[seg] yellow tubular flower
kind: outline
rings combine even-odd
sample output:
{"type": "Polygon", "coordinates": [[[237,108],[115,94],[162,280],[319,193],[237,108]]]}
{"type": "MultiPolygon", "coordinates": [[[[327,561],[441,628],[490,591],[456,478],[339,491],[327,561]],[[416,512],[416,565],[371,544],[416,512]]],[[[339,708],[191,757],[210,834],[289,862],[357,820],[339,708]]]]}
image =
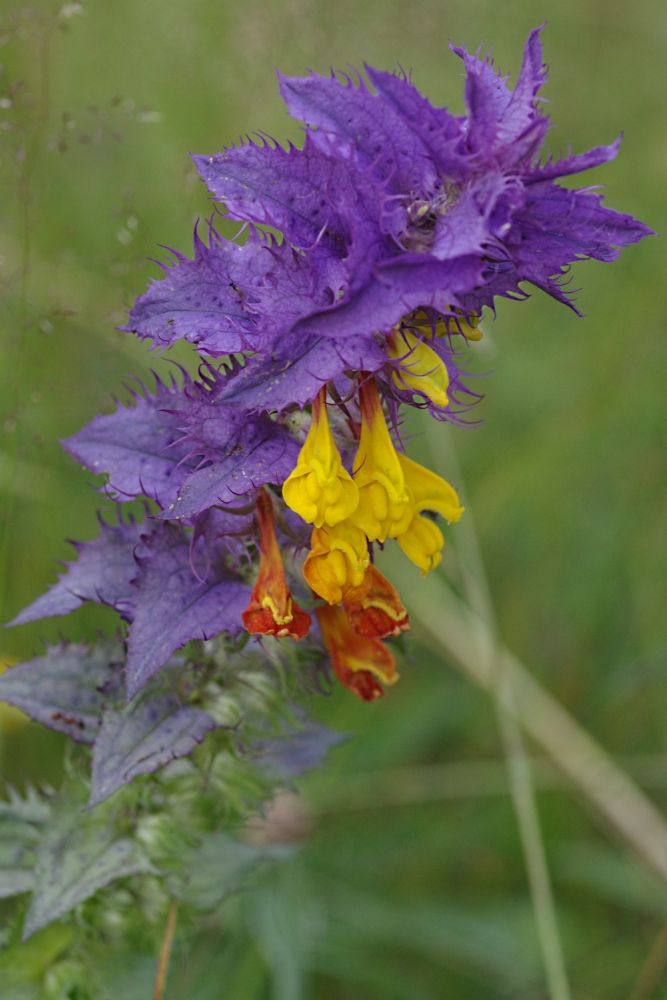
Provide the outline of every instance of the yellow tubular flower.
{"type": "Polygon", "coordinates": [[[411,561],[419,567],[423,577],[441,562],[441,551],[444,545],[444,537],[436,524],[427,518],[415,514],[407,531],[400,535],[397,540],[401,548],[411,561]]]}
{"type": "Polygon", "coordinates": [[[303,573],[306,580],[314,592],[333,605],[342,603],[348,594],[356,588],[362,588],[365,578],[365,572],[370,562],[366,538],[362,530],[347,520],[332,527],[324,526],[313,530],[311,541],[311,549],[304,564],[303,573]]]}
{"type": "Polygon", "coordinates": [[[351,515],[352,522],[365,533],[370,541],[378,540],[383,541],[388,537],[395,537],[407,529],[414,513],[404,479],[404,474],[386,424],[374,379],[369,377],[360,388],[359,395],[361,415],[361,430],[358,450],[354,462],[353,478],[359,490],[359,503],[351,515]]]}
{"type": "Polygon", "coordinates": [[[431,471],[403,455],[398,455],[404,474],[405,482],[411,498],[414,516],[406,530],[397,537],[400,546],[407,556],[420,568],[423,576],[438,565],[441,559],[441,550],[444,545],[444,539],[439,527],[428,519],[418,516],[422,510],[432,510],[438,512],[450,523],[458,521],[464,509],[460,505],[456,492],[446,481],[431,471]]]}
{"type": "Polygon", "coordinates": [[[446,367],[441,359],[431,347],[409,330],[405,329],[399,333],[394,330],[388,337],[388,353],[391,358],[400,360],[400,370],[393,373],[394,384],[400,389],[411,389],[424,393],[436,406],[445,407],[449,404],[447,393],[449,378],[446,367]]]}
{"type": "Polygon", "coordinates": [[[313,402],[312,420],[308,435],[299,455],[297,465],[283,485],[283,497],[287,505],[307,522],[312,523],[318,528],[325,524],[332,526],[346,519],[358,505],[358,488],[342,464],[341,457],[333,439],[327,417],[325,387],[323,387],[313,402]]]}

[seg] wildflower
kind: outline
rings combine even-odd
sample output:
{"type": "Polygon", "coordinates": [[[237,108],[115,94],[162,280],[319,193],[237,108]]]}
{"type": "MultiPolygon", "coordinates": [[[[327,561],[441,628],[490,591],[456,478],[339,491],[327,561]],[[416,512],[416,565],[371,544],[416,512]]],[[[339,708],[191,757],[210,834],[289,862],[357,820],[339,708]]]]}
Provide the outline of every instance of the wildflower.
{"type": "Polygon", "coordinates": [[[449,384],[449,376],[445,365],[439,356],[432,348],[409,329],[405,328],[399,331],[393,330],[387,337],[389,358],[400,360],[400,366],[392,375],[394,383],[399,389],[411,389],[423,394],[438,407],[446,407],[449,403],[447,392],[449,384]]]}
{"type": "Polygon", "coordinates": [[[442,558],[441,553],[444,543],[444,538],[441,531],[435,523],[427,518],[415,515],[407,529],[397,539],[399,545],[408,558],[420,568],[423,576],[438,566],[442,558]]]}
{"type": "Polygon", "coordinates": [[[392,685],[399,679],[393,654],[381,641],[357,634],[352,628],[344,609],[333,606],[323,606],[316,609],[316,613],[325,644],[330,654],[334,673],[340,682],[364,701],[372,701],[386,693],[378,680],[387,685],[392,685]]]}
{"type": "Polygon", "coordinates": [[[260,540],[260,560],[258,577],[252,591],[250,604],[242,614],[243,624],[249,633],[271,635],[299,640],[307,635],[311,624],[311,618],[293,600],[287,585],[280,551],[275,534],[272,500],[266,490],[260,488],[257,498],[257,510],[260,540]]]}
{"type": "Polygon", "coordinates": [[[438,526],[430,519],[419,516],[422,511],[434,511],[443,516],[448,523],[454,523],[459,520],[464,510],[460,505],[455,491],[446,481],[430,470],[413,461],[403,454],[399,454],[398,458],[402,469],[414,514],[406,530],[396,537],[402,550],[421,570],[423,576],[436,567],[441,560],[441,551],[444,545],[444,539],[438,526]]]}
{"type": "Polygon", "coordinates": [[[324,526],[313,530],[310,550],[303,567],[304,577],[315,593],[332,604],[341,604],[352,590],[359,590],[364,584],[366,570],[370,563],[366,536],[363,531],[348,519],[332,527],[324,526]]]}
{"type": "Polygon", "coordinates": [[[409,494],[406,490],[403,471],[387,427],[374,379],[366,378],[359,388],[359,402],[361,414],[361,432],[358,450],[354,462],[353,478],[359,490],[359,504],[351,516],[352,522],[362,529],[370,541],[378,540],[382,542],[388,537],[395,537],[407,528],[413,515],[409,494]]]}
{"type": "Polygon", "coordinates": [[[311,425],[296,466],[283,485],[283,496],[286,503],[308,523],[313,523],[319,529],[325,523],[331,527],[342,521],[352,513],[358,504],[358,488],[343,465],[329,426],[326,408],[326,390],[323,386],[314,400],[311,425]]]}
{"type": "MultiPolygon", "coordinates": [[[[98,418],[66,443],[68,450],[94,473],[107,472],[108,486],[121,500],[147,495],[161,510],[136,548],[120,537],[123,572],[112,582],[113,559],[98,570],[97,549],[86,549],[82,594],[109,594],[131,623],[128,643],[133,693],[184,643],[221,630],[304,637],[311,620],[291,599],[281,556],[297,557],[314,525],[302,576],[327,605],[316,612],[339,679],[367,701],[397,678],[392,655],[378,639],[409,627],[400,596],[371,563],[372,545],[393,538],[424,574],[439,565],[444,537],[432,514],[454,524],[463,513],[455,491],[446,481],[395,450],[383,406],[396,426],[401,405],[424,407],[437,419],[456,420],[471,393],[457,368],[453,340],[475,341],[483,306],[494,308],[495,296],[526,297],[520,283],[529,282],[572,306],[562,282],[570,263],[585,257],[608,261],[652,231],[639,221],[603,206],[600,194],[558,186],[557,179],[603,164],[617,155],[618,143],[555,161],[541,157],[549,122],[536,101],[546,77],[538,32],[530,33],[514,91],[486,59],[453,49],[464,61],[468,114],[459,118],[431,105],[405,77],[366,67],[371,88],[362,79],[280,78],[289,113],[309,125],[302,150],[262,141],[194,158],[201,176],[230,217],[249,224],[245,243],[225,240],[210,226],[206,243],[195,230],[194,257],[178,254],[133,306],[126,329],[162,348],[182,338],[206,356],[197,382],[188,379],[135,398],[135,405],[98,418]],[[326,386],[360,436],[351,470],[327,413],[326,386]],[[281,487],[287,506],[278,545],[268,484],[281,487]],[[312,419],[304,444],[294,430],[294,418],[312,403],[312,419]],[[259,552],[258,577],[248,603],[247,564],[259,552]],[[218,371],[208,359],[237,356],[218,371]],[[280,241],[255,226],[271,226],[282,234],[280,241]]],[[[69,606],[58,590],[57,607],[69,606]]]]}
{"type": "Polygon", "coordinates": [[[347,595],[344,606],[352,627],[357,634],[370,638],[379,639],[398,635],[410,629],[408,614],[397,592],[390,582],[371,564],[367,568],[362,586],[347,595]]]}

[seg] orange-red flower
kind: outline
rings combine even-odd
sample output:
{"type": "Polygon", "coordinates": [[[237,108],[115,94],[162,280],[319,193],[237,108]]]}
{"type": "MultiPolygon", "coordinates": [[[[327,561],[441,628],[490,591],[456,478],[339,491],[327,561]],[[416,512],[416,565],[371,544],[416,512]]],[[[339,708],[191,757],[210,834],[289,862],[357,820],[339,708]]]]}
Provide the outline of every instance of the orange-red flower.
{"type": "Polygon", "coordinates": [[[316,613],[325,643],[331,657],[334,673],[340,682],[364,701],[372,701],[382,696],[386,693],[378,680],[389,686],[399,680],[392,652],[380,641],[357,634],[351,627],[346,611],[340,606],[330,605],[317,608],[316,613]]]}
{"type": "Polygon", "coordinates": [[[299,640],[308,634],[312,618],[294,602],[286,581],[281,555],[276,538],[272,502],[266,490],[262,488],[258,493],[257,506],[260,540],[260,559],[258,577],[252,591],[250,604],[242,614],[243,625],[252,634],[262,634],[299,640]]]}
{"type": "Polygon", "coordinates": [[[354,631],[359,635],[372,639],[379,639],[398,635],[410,629],[409,617],[398,593],[389,581],[372,564],[367,567],[364,581],[361,587],[349,594],[345,601],[344,607],[354,631]]]}

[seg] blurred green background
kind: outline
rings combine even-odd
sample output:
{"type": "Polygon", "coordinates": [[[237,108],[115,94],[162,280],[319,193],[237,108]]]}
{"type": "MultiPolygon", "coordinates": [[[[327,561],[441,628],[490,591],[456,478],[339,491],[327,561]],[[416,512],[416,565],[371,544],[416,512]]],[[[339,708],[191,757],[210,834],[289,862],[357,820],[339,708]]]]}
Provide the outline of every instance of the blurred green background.
{"type": "MultiPolygon", "coordinates": [[[[26,8],[0,2],[0,516],[2,621],[8,621],[54,579],[54,560],[72,558],[66,539],[96,536],[96,510],[112,508],[57,445],[99,412],[110,412],[128,374],[169,373],[170,364],[115,328],[156,267],[157,243],[190,251],[193,223],[212,209],[187,152],[212,152],[253,130],[299,142],[299,125],[287,118],[278,95],[274,67],[291,74],[363,65],[412,69],[414,83],[434,101],[462,113],[462,66],[446,44],[492,45],[497,65],[516,78],[527,31],[543,22],[552,152],[582,151],[626,133],[618,161],[584,176],[584,184],[605,183],[608,205],[641,218],[659,232],[666,230],[667,119],[667,6],[657,0],[449,0],[244,0],[96,0],[62,7],[39,1],[26,8]]],[[[486,398],[478,409],[482,426],[453,433],[485,560],[502,640],[614,756],[654,754],[651,796],[667,809],[667,351],[664,253],[659,239],[648,239],[611,265],[588,261],[572,268],[583,320],[537,291],[523,304],[501,301],[471,362],[486,398]]],[[[320,719],[357,736],[334,753],[330,769],[301,782],[310,817],[302,849],[264,890],[266,907],[247,897],[243,921],[184,956],[177,951],[168,996],[205,1000],[429,998],[541,997],[546,995],[516,822],[503,782],[500,745],[492,704],[416,636],[408,644],[401,682],[379,704],[361,705],[342,689],[313,706],[320,719]],[[406,805],[391,790],[398,767],[486,761],[488,776],[458,799],[443,792],[406,805]],[[347,793],[358,773],[378,772],[383,792],[363,802],[347,793]]],[[[602,830],[582,798],[557,788],[539,793],[538,802],[568,968],[576,998],[629,997],[667,914],[667,887],[602,830]]],[[[60,781],[61,741],[5,710],[2,714],[2,774],[11,783],[60,781]]],[[[69,618],[1,632],[0,658],[12,663],[40,652],[42,639],[89,637],[116,627],[113,613],[86,606],[69,618]]],[[[637,1000],[667,994],[659,969],[656,983],[637,1000]]],[[[170,355],[193,370],[194,358],[181,347],[170,355]]],[[[122,995],[132,1000],[140,970],[122,995]]],[[[423,454],[424,438],[416,436],[413,454],[423,454]]]]}

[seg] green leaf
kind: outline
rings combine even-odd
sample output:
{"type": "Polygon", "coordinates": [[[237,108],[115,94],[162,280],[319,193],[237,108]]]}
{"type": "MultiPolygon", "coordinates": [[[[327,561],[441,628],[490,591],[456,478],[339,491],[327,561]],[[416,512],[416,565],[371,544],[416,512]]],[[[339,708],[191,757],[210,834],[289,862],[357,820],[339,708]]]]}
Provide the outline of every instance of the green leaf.
{"type": "Polygon", "coordinates": [[[284,849],[260,848],[240,842],[222,833],[213,833],[205,837],[199,847],[186,853],[182,860],[188,875],[187,880],[174,892],[186,903],[203,910],[213,909],[230,893],[240,888],[255,866],[268,857],[286,853],[284,849]]]}
{"type": "Polygon", "coordinates": [[[13,944],[0,954],[0,994],[4,1000],[8,1000],[9,988],[39,981],[51,964],[57,960],[70,945],[75,935],[75,930],[72,926],[56,923],[36,933],[28,942],[13,944]]]}
{"type": "Polygon", "coordinates": [[[7,898],[33,889],[35,857],[34,849],[40,840],[41,832],[40,827],[50,818],[50,809],[46,802],[42,801],[30,787],[24,800],[14,790],[10,790],[10,802],[0,802],[0,898],[7,898]]]}
{"type": "Polygon", "coordinates": [[[129,875],[157,872],[137,843],[128,837],[119,837],[110,823],[100,826],[100,820],[94,812],[86,814],[67,812],[64,806],[61,814],[47,832],[37,852],[34,895],[25,920],[23,935],[24,942],[41,928],[62,916],[114,880],[129,875]]]}

